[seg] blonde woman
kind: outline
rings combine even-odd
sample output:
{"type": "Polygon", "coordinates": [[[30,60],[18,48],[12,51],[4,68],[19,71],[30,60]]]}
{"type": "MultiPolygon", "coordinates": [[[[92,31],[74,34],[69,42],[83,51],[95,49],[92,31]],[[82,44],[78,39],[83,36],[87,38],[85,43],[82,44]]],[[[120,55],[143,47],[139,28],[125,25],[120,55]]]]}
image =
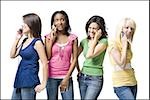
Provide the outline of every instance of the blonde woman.
{"type": "Polygon", "coordinates": [[[114,91],[120,100],[125,99],[136,99],[137,89],[137,82],[135,77],[134,70],[131,65],[132,54],[131,45],[135,31],[136,27],[136,24],[134,20],[130,18],[125,18],[121,20],[117,27],[115,40],[110,42],[109,43],[109,50],[110,60],[113,66],[113,73],[112,77],[113,83],[114,91]]]}

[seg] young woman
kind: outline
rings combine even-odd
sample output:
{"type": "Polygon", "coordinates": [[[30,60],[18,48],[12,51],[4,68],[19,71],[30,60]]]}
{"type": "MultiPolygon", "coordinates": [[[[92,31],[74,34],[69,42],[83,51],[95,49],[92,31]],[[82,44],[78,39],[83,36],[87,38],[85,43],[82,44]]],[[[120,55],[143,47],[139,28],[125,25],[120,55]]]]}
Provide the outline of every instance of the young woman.
{"type": "Polygon", "coordinates": [[[136,99],[137,89],[137,82],[135,77],[134,70],[131,65],[132,52],[131,49],[131,43],[133,39],[134,31],[135,33],[136,26],[135,21],[130,18],[123,18],[125,19],[121,20],[117,27],[116,36],[114,40],[109,42],[109,50],[110,60],[113,66],[113,74],[112,78],[113,82],[114,91],[120,100],[125,99],[136,99]]]}
{"type": "Polygon", "coordinates": [[[66,99],[70,100],[74,99],[73,86],[73,81],[71,75],[75,67],[75,65],[77,58],[77,51],[78,47],[77,36],[74,35],[69,33],[71,29],[70,27],[69,20],[68,16],[65,11],[57,11],[53,13],[51,20],[51,26],[52,30],[51,30],[50,34],[46,35],[45,41],[45,45],[48,59],[49,59],[49,76],[46,89],[47,89],[47,92],[48,100],[58,100],[58,90],[60,86],[61,96],[62,94],[62,99],[66,99]]]}
{"type": "Polygon", "coordinates": [[[12,58],[16,58],[19,54],[22,58],[18,66],[18,70],[17,71],[15,80],[14,85],[14,89],[12,97],[13,100],[20,99],[20,100],[22,99],[31,100],[36,99],[36,92],[40,92],[41,91],[46,87],[48,72],[48,66],[46,54],[44,49],[44,45],[41,39],[41,21],[38,15],[37,15],[33,13],[31,13],[24,15],[23,18],[24,23],[22,27],[22,32],[21,30],[17,32],[16,38],[13,45],[11,49],[10,56],[12,58]],[[43,66],[43,79],[41,83],[40,82],[38,75],[39,69],[39,59],[40,59],[43,66]],[[20,44],[18,44],[23,34],[27,36],[24,40],[20,46],[17,46],[20,44]]]}
{"type": "Polygon", "coordinates": [[[107,34],[105,25],[105,21],[104,21],[103,17],[99,16],[92,16],[87,22],[85,27],[87,35],[87,38],[83,39],[81,42],[79,47],[78,48],[78,57],[82,51],[85,58],[85,60],[83,64],[82,70],[80,71],[79,65],[77,61],[77,68],[79,73],[78,76],[79,87],[80,89],[81,99],[88,100],[86,99],[94,100],[98,97],[102,89],[103,83],[103,62],[107,46],[107,34]]]}

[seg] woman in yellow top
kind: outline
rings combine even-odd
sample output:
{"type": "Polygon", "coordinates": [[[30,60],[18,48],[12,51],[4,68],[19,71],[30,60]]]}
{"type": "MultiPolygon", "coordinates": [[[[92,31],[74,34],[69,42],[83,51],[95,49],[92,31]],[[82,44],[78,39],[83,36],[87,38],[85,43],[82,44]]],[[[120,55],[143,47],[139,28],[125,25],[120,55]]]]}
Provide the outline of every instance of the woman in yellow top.
{"type": "Polygon", "coordinates": [[[136,99],[137,89],[137,82],[135,77],[134,70],[131,65],[132,52],[131,49],[131,41],[132,43],[134,33],[136,28],[136,24],[134,20],[130,18],[125,18],[121,20],[117,27],[115,40],[109,42],[109,52],[110,60],[113,66],[113,72],[112,76],[114,91],[120,100],[125,99],[136,99]]]}

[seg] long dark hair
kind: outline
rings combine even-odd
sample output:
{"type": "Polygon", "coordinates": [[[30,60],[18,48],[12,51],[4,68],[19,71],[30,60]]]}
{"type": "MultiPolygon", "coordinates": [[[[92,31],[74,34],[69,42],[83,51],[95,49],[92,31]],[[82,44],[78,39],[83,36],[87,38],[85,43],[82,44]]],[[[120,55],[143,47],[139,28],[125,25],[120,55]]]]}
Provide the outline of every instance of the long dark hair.
{"type": "Polygon", "coordinates": [[[29,26],[31,34],[33,35],[33,37],[37,38],[41,37],[41,28],[42,26],[40,17],[36,14],[34,13],[30,13],[23,16],[24,23],[25,23],[29,26]]]}
{"type": "Polygon", "coordinates": [[[69,22],[69,18],[66,12],[62,10],[60,11],[55,11],[52,16],[51,19],[51,29],[54,22],[54,18],[56,14],[60,13],[61,14],[65,17],[66,25],[65,29],[65,33],[68,37],[70,30],[71,32],[71,28],[69,22]]]}
{"type": "Polygon", "coordinates": [[[98,24],[100,30],[101,28],[102,32],[102,35],[99,40],[103,38],[106,38],[107,36],[106,26],[105,25],[105,21],[103,17],[96,15],[94,16],[92,16],[87,22],[85,27],[86,33],[88,37],[86,38],[90,39],[90,37],[88,35],[88,29],[90,24],[94,22],[98,24]]]}

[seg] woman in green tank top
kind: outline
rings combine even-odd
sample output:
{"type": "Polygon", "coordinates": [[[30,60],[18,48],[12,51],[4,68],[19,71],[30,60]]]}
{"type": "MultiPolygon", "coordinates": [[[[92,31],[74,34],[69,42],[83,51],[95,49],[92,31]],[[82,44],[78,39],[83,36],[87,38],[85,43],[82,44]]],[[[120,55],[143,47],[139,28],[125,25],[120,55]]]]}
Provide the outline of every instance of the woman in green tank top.
{"type": "Polygon", "coordinates": [[[97,99],[101,91],[103,84],[103,62],[105,54],[107,47],[107,34],[105,25],[105,21],[104,21],[103,17],[99,16],[92,16],[87,22],[85,27],[87,35],[87,37],[80,42],[80,46],[78,48],[78,57],[82,51],[85,58],[85,60],[83,64],[82,70],[80,70],[78,62],[77,63],[77,68],[79,75],[78,73],[79,90],[80,88],[81,99],[97,99]]]}

